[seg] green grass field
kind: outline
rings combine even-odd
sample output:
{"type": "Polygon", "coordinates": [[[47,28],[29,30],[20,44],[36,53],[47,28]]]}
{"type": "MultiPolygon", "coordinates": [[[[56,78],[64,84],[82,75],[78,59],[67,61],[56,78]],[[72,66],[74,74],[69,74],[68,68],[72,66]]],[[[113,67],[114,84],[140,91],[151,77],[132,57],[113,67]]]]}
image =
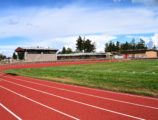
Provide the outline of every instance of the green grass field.
{"type": "Polygon", "coordinates": [[[131,61],[121,62],[101,63],[89,64],[75,65],[59,66],[40,68],[23,69],[9,70],[5,71],[5,73],[13,73],[18,75],[27,76],[35,78],[45,79],[46,80],[57,81],[67,83],[80,85],[85,86],[93,87],[110,90],[119,91],[130,93],[140,94],[145,95],[158,97],[158,60],[143,60],[139,61],[131,61]]]}

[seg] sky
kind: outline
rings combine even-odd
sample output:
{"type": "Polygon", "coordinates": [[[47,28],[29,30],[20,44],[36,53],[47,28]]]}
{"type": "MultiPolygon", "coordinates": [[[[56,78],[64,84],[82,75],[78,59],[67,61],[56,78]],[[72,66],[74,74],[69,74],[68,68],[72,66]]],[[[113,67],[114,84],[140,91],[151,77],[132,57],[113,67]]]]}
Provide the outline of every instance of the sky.
{"type": "Polygon", "coordinates": [[[61,50],[63,46],[73,48],[71,49],[75,50],[76,39],[77,39],[79,35],[91,40],[95,42],[96,48],[96,52],[104,52],[105,43],[111,41],[115,42],[117,41],[124,42],[128,41],[129,42],[133,39],[135,39],[137,43],[141,38],[145,41],[149,48],[151,48],[155,45],[158,48],[158,0],[0,0],[0,53],[11,57],[14,51],[18,47],[34,47],[38,46],[45,47],[49,47],[61,50]]]}

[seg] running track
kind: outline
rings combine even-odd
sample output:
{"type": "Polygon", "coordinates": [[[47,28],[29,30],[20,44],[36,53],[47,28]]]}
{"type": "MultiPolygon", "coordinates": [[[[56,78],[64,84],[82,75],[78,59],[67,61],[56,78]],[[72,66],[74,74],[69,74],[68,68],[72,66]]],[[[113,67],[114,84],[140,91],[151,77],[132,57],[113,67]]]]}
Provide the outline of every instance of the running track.
{"type": "MultiPolygon", "coordinates": [[[[158,120],[158,98],[147,97],[122,93],[96,89],[64,84],[60,83],[45,81],[26,77],[18,76],[11,75],[0,72],[1,76],[0,81],[0,120],[67,120],[71,119],[78,120],[158,120]]],[[[15,65],[11,65],[1,66],[1,70],[9,69],[26,68],[38,67],[51,66],[68,65],[75,64],[82,64],[104,62],[110,62],[108,61],[83,61],[79,62],[68,62],[46,63],[27,64],[15,65]]]]}

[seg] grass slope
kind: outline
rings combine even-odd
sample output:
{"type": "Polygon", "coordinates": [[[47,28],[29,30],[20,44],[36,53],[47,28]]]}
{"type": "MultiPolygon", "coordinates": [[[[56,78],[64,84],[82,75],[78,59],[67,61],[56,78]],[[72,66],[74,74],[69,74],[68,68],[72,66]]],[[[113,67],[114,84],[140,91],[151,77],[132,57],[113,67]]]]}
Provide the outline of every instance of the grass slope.
{"type": "Polygon", "coordinates": [[[89,64],[75,65],[63,66],[59,66],[40,68],[36,68],[9,70],[5,71],[5,73],[12,73],[20,75],[26,76],[43,79],[47,80],[58,81],[66,83],[75,84],[85,86],[94,87],[98,88],[125,92],[145,95],[158,97],[158,60],[143,60],[139,61],[131,61],[121,62],[101,63],[89,64]]]}

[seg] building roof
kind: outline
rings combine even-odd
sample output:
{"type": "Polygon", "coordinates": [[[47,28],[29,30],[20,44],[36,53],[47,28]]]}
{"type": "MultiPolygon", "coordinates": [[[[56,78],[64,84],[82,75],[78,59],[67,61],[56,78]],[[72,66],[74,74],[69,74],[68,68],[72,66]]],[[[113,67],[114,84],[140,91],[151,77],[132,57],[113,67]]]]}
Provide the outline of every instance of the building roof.
{"type": "Polygon", "coordinates": [[[81,56],[94,55],[112,55],[109,53],[74,53],[72,54],[58,54],[58,56],[81,56]]]}
{"type": "Polygon", "coordinates": [[[46,51],[44,50],[49,51],[59,51],[56,49],[51,48],[47,47],[49,48],[39,47],[19,47],[14,51],[18,52],[19,51],[32,50],[39,50],[46,51]]]}
{"type": "Polygon", "coordinates": [[[153,50],[149,49],[151,50],[147,50],[141,49],[143,50],[130,50],[122,51],[121,54],[131,54],[142,53],[146,53],[148,51],[153,51],[158,52],[157,50],[153,50]]]}

